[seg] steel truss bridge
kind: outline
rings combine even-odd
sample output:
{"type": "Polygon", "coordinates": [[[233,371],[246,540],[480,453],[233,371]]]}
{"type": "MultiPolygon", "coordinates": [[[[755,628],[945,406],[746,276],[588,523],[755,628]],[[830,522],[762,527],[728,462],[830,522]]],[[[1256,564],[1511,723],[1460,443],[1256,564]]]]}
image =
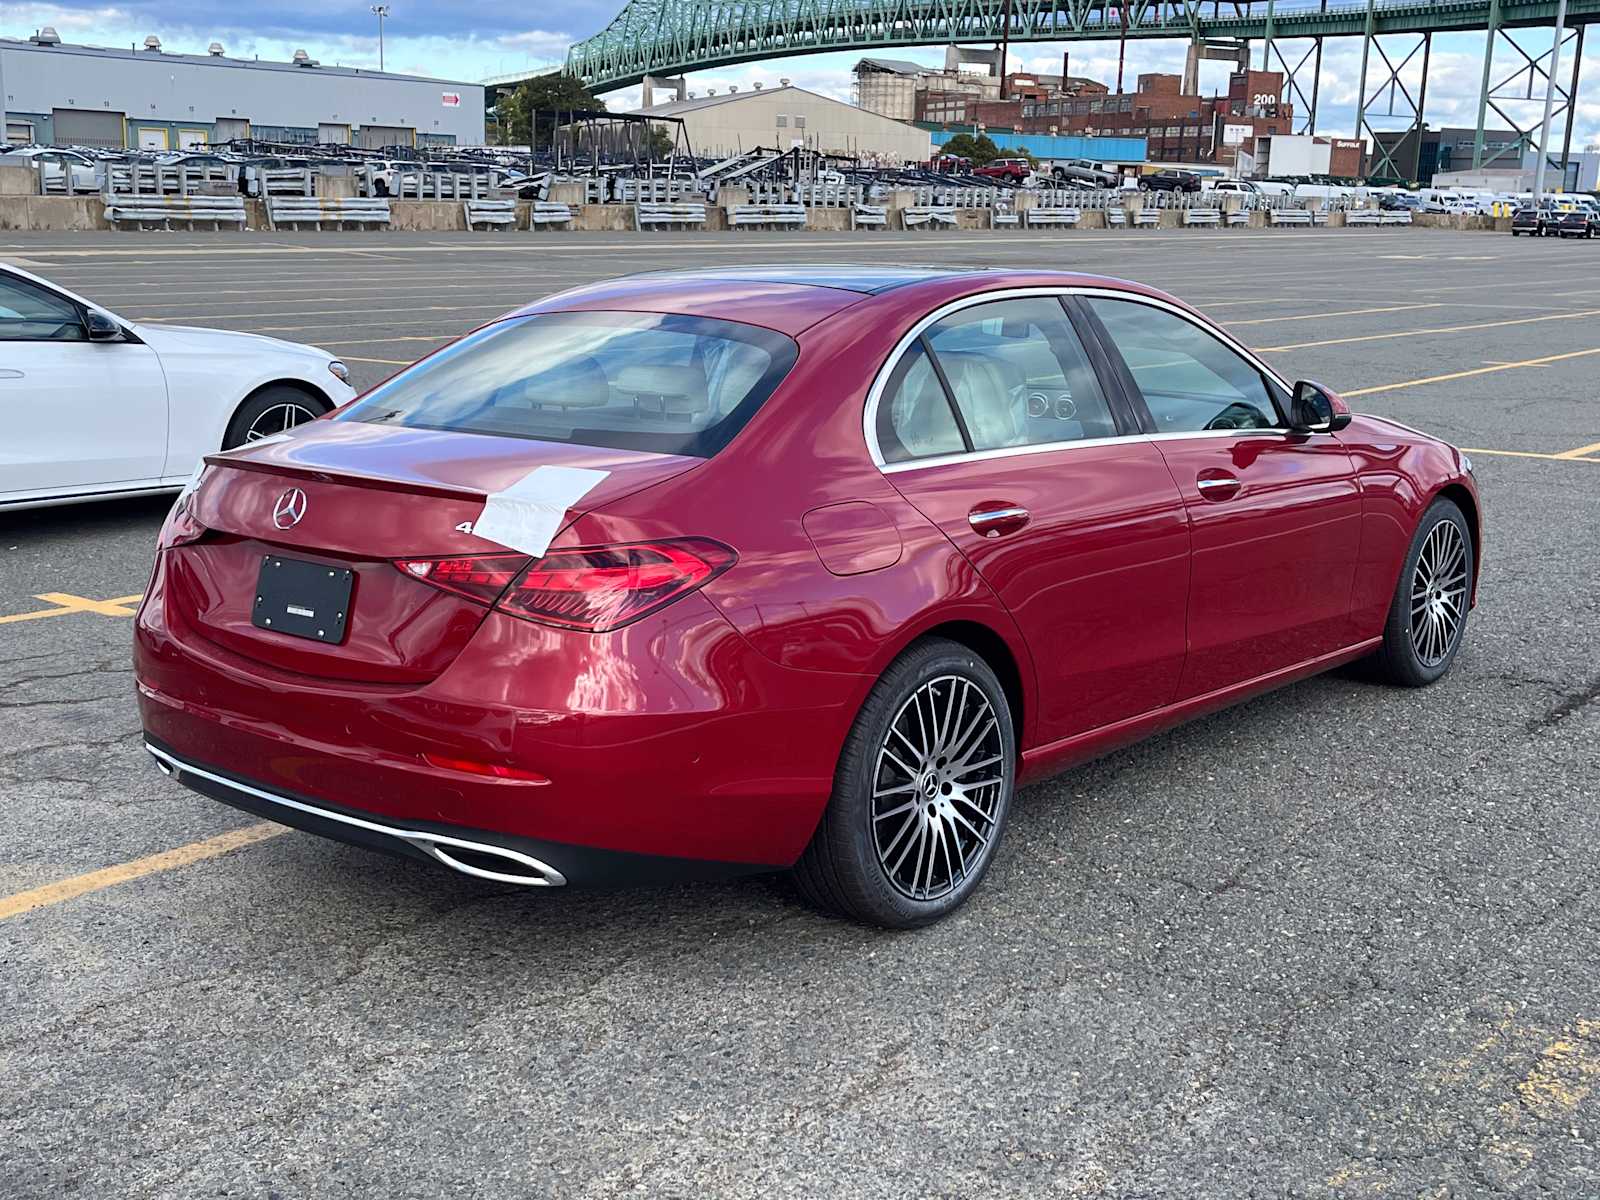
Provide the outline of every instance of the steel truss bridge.
{"type": "MultiPolygon", "coordinates": [[[[1182,38],[1198,48],[1216,40],[1260,40],[1262,67],[1285,73],[1285,96],[1303,122],[1300,132],[1315,132],[1324,38],[1361,38],[1362,65],[1356,136],[1373,136],[1373,121],[1421,132],[1432,36],[1441,32],[1485,31],[1486,39],[1473,165],[1514,158],[1520,166],[1522,148],[1537,146],[1542,114],[1529,126],[1512,110],[1543,99],[1550,70],[1551,40],[1532,53],[1508,31],[1555,26],[1557,0],[1128,0],[1123,7],[1110,0],[630,0],[604,30],[570,48],[566,69],[599,93],[657,78],[763,59],[816,53],[946,44],[1182,38]],[[1518,133],[1517,143],[1485,157],[1484,130],[1489,116],[1518,133]],[[1287,55],[1279,42],[1295,43],[1287,55]]],[[[1569,137],[1585,25],[1600,19],[1600,0],[1569,0],[1560,66],[1571,66],[1570,81],[1559,81],[1552,129],[1559,118],[1569,137]]],[[[1412,168],[1421,137],[1409,150],[1412,168]]]]}

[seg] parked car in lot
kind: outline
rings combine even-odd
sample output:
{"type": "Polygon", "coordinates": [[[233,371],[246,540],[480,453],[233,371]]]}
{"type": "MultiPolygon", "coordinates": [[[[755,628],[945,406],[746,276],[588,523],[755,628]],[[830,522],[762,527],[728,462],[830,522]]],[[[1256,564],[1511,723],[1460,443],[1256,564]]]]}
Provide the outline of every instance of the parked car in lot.
{"type": "Polygon", "coordinates": [[[1192,172],[1173,169],[1164,169],[1152,173],[1141,178],[1140,185],[1144,190],[1165,191],[1198,192],[1203,187],[1200,176],[1192,172]]]}
{"type": "Polygon", "coordinates": [[[47,146],[14,147],[4,153],[4,162],[11,166],[24,161],[38,170],[43,192],[95,192],[100,190],[103,178],[99,164],[89,155],[76,150],[47,146]]]}
{"type": "Polygon", "coordinates": [[[1020,158],[1004,158],[993,160],[989,163],[974,170],[973,174],[981,178],[1004,179],[1020,183],[1028,179],[1032,173],[1033,168],[1029,160],[1020,158]]]}
{"type": "Polygon", "coordinates": [[[1541,237],[1554,232],[1556,222],[1561,215],[1552,205],[1536,206],[1529,204],[1517,208],[1512,214],[1510,231],[1513,237],[1524,234],[1541,237]]]}
{"type": "Polygon", "coordinates": [[[949,913],[974,891],[1000,845],[1015,788],[1183,720],[1362,657],[1396,684],[1427,685],[1450,669],[1475,598],[1480,535],[1471,463],[1452,446],[1383,418],[1353,414],[1324,386],[1291,382],[1183,302],[1133,283],[1060,273],[860,266],[721,267],[618,279],[546,298],[463,337],[330,417],[210,463],[168,520],[136,627],[137,687],[147,746],[162,768],[196,791],[275,820],[493,880],[544,886],[790,869],[819,907],[890,927],[919,926],[949,913]]]}
{"type": "Polygon", "coordinates": [[[1600,213],[1588,205],[1577,204],[1565,210],[1557,213],[1549,231],[1561,237],[1576,237],[1589,238],[1593,236],[1596,228],[1600,223],[1600,213]]]}
{"type": "Polygon", "coordinates": [[[130,321],[19,268],[0,266],[0,400],[5,403],[6,435],[0,439],[0,510],[178,489],[194,471],[202,455],[281,432],[353,398],[345,365],[324,351],[252,334],[130,321]]]}
{"type": "Polygon", "coordinates": [[[1050,175],[1057,183],[1080,185],[1100,189],[1112,189],[1120,187],[1123,179],[1117,172],[1105,169],[1085,160],[1070,160],[1065,162],[1054,163],[1050,167],[1050,175]]]}
{"type": "Polygon", "coordinates": [[[1257,195],[1259,191],[1255,184],[1246,180],[1232,180],[1223,179],[1206,181],[1205,190],[1222,194],[1257,195]]]}
{"type": "Polygon", "coordinates": [[[1422,200],[1414,193],[1397,192],[1379,194],[1378,205],[1380,210],[1393,212],[1404,211],[1418,212],[1422,207],[1422,200]]]}
{"type": "Polygon", "coordinates": [[[1475,204],[1466,197],[1457,193],[1435,189],[1426,189],[1419,194],[1422,200],[1422,212],[1439,214],[1465,214],[1475,211],[1475,204]]]}

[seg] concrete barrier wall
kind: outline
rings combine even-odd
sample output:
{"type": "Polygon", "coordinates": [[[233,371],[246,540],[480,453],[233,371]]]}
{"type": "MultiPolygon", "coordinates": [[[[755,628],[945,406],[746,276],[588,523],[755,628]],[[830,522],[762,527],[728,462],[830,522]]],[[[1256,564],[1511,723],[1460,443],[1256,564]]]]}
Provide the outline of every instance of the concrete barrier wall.
{"type": "MultiPolygon", "coordinates": [[[[0,168],[0,231],[66,232],[109,229],[100,197],[74,197],[8,193],[4,188],[17,185],[19,175],[31,190],[35,181],[31,169],[0,168]]],[[[391,228],[408,232],[454,232],[466,230],[464,202],[390,199],[391,228]]],[[[633,204],[572,204],[574,219],[568,226],[541,226],[539,233],[632,231],[636,227],[633,204]]],[[[1413,227],[1479,231],[1508,231],[1509,219],[1456,214],[1413,214],[1413,227]]],[[[809,211],[808,230],[843,231],[850,229],[850,209],[815,207],[809,211]]],[[[986,230],[992,227],[988,209],[957,209],[958,230],[986,230]]],[[[248,230],[268,230],[264,202],[257,200],[246,201],[248,230]]],[[[900,228],[895,210],[914,203],[914,195],[901,190],[888,197],[891,230],[900,228]]],[[[728,230],[726,208],[708,204],[706,231],[728,230]]],[[[1159,228],[1183,228],[1182,209],[1160,209],[1159,228]]],[[[1078,228],[1097,229],[1105,227],[1104,213],[1097,210],[1084,210],[1078,228]]],[[[528,231],[531,205],[521,201],[517,207],[516,231],[528,231]]],[[[1251,211],[1248,228],[1265,229],[1269,223],[1264,210],[1251,211]]],[[[1344,213],[1329,214],[1328,227],[1344,226],[1344,213]]],[[[1018,197],[1019,211],[1026,208],[1034,198],[1025,194],[1018,197]]],[[[699,232],[695,229],[676,229],[673,233],[699,232]]],[[[646,230],[646,235],[668,230],[646,230]]],[[[1130,211],[1137,201],[1130,198],[1130,211]]]]}
{"type": "Polygon", "coordinates": [[[110,229],[104,214],[104,202],[98,197],[40,196],[35,195],[0,195],[0,230],[66,232],[110,229]]]}

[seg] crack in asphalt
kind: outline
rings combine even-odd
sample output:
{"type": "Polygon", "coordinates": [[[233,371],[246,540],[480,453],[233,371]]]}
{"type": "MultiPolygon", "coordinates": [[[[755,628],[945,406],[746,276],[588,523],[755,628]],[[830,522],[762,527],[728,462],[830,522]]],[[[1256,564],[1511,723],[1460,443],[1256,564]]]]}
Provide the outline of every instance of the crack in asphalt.
{"type": "Polygon", "coordinates": [[[1584,687],[1567,695],[1542,715],[1527,722],[1524,726],[1524,732],[1533,735],[1558,724],[1590,704],[1600,700],[1600,676],[1596,676],[1584,687]]]}

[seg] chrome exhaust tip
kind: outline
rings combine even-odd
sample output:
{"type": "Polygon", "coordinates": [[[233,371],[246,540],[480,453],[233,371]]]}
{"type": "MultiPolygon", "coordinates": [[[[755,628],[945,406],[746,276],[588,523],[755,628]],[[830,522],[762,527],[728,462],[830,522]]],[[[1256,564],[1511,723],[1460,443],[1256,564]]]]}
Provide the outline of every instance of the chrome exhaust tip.
{"type": "Polygon", "coordinates": [[[400,836],[451,870],[479,879],[524,886],[545,887],[558,887],[566,884],[567,878],[554,868],[528,855],[507,848],[419,832],[408,832],[400,836]]]}

